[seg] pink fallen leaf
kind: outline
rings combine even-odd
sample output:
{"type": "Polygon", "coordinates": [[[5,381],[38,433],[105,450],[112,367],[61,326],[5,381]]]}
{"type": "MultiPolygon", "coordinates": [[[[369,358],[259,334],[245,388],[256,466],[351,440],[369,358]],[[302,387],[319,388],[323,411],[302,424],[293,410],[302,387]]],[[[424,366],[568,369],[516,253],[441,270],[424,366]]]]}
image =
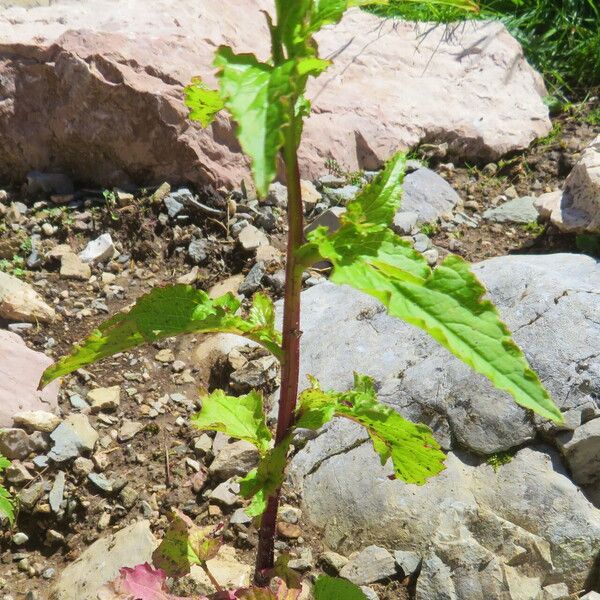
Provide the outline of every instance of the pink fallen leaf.
{"type": "MultiPolygon", "coordinates": [[[[102,588],[98,594],[98,600],[192,600],[192,599],[180,597],[170,594],[166,588],[166,573],[161,569],[156,569],[147,563],[143,563],[132,568],[123,567],[120,571],[119,577],[102,588]]],[[[208,600],[206,597],[193,599],[194,600],[208,600]]]]}

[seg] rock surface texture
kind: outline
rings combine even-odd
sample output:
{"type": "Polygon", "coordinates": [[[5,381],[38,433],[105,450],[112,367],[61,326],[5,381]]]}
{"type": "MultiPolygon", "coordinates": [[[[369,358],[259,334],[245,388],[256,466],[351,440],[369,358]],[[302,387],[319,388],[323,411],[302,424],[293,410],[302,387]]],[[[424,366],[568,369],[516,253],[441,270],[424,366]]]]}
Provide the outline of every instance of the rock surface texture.
{"type": "Polygon", "coordinates": [[[420,224],[436,221],[440,216],[451,214],[460,200],[459,194],[443,178],[433,171],[424,167],[407,174],[404,180],[401,209],[401,214],[409,212],[418,214],[417,223],[420,224]]]}
{"type": "Polygon", "coordinates": [[[542,219],[549,220],[559,229],[566,232],[598,234],[600,230],[600,136],[599,135],[584,152],[566,180],[564,190],[552,192],[543,195],[536,201],[536,206],[542,219]]]}
{"type": "Polygon", "coordinates": [[[353,370],[374,376],[381,398],[411,420],[427,423],[448,452],[446,471],[421,488],[388,479],[390,465],[381,466],[363,429],[347,421],[333,421],[295,457],[290,476],[302,488],[307,516],[325,531],[325,539],[331,549],[345,553],[375,544],[391,551],[417,551],[423,561],[417,589],[417,600],[502,598],[513,599],[546,597],[552,591],[543,588],[557,584],[567,585],[571,593],[584,588],[594,572],[600,541],[600,512],[588,498],[598,497],[600,452],[597,397],[600,390],[600,326],[596,318],[600,289],[600,276],[594,259],[575,255],[509,256],[486,261],[474,267],[512,331],[563,413],[570,431],[559,430],[527,413],[418,330],[388,317],[377,301],[349,289],[325,283],[304,293],[303,373],[313,373],[326,388],[349,388],[353,370]],[[508,462],[493,470],[489,456],[510,449],[508,462]],[[583,492],[572,480],[586,486],[583,492]]]}
{"type": "Polygon", "coordinates": [[[0,319],[12,321],[20,321],[34,323],[51,321],[55,319],[56,315],[54,310],[42,300],[41,296],[35,291],[31,285],[13,276],[6,273],[0,272],[0,319]]]}
{"type": "MultiPolygon", "coordinates": [[[[257,51],[263,58],[268,50],[267,28],[259,9],[272,9],[268,0],[244,0],[244,20],[239,20],[240,2],[180,1],[59,0],[50,6],[8,7],[0,14],[0,135],[5,141],[0,152],[0,176],[21,179],[30,169],[67,171],[74,178],[104,185],[169,181],[234,185],[248,176],[248,163],[240,153],[229,118],[222,114],[207,131],[187,122],[181,87],[197,74],[214,84],[212,59],[215,47],[224,42],[239,51],[257,51]]],[[[534,139],[550,129],[542,81],[524,60],[520,46],[499,23],[468,24],[449,37],[443,27],[420,36],[424,31],[406,23],[386,21],[353,9],[338,26],[319,34],[322,56],[337,55],[334,67],[309,89],[315,112],[306,124],[301,160],[304,176],[314,178],[322,171],[325,160],[332,157],[347,170],[376,168],[395,151],[424,141],[448,144],[450,153],[483,161],[526,146],[534,139]]]]}
{"type": "Polygon", "coordinates": [[[117,576],[120,568],[124,566],[131,567],[146,562],[150,562],[152,553],[158,544],[151,531],[149,521],[139,521],[111,535],[103,537],[90,546],[82,555],[62,572],[59,580],[50,593],[50,600],[97,600],[99,590],[103,585],[117,576]]]}
{"type": "Polygon", "coordinates": [[[18,335],[4,330],[0,330],[0,427],[12,427],[14,416],[25,411],[55,411],[57,404],[59,381],[54,382],[48,386],[41,392],[37,390],[37,383],[43,372],[53,361],[43,354],[29,349],[18,335]]]}

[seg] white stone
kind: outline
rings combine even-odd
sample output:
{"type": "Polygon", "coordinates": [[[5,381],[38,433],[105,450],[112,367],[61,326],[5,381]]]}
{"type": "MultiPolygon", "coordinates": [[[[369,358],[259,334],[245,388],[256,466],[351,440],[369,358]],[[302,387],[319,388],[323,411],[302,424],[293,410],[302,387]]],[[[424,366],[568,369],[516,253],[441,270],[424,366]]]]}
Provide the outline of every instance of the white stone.
{"type": "Polygon", "coordinates": [[[208,293],[210,298],[215,299],[227,293],[231,293],[237,295],[240,286],[243,282],[245,278],[243,274],[238,274],[229,277],[211,287],[208,293]]]}
{"type": "Polygon", "coordinates": [[[397,571],[396,562],[394,558],[386,549],[373,545],[364,549],[355,556],[350,558],[350,560],[340,571],[340,576],[351,581],[357,585],[365,585],[387,579],[396,575],[397,571]]]}
{"type": "Polygon", "coordinates": [[[401,209],[403,211],[418,213],[417,224],[434,222],[444,215],[452,212],[460,200],[459,195],[445,179],[430,169],[423,167],[408,174],[404,179],[401,209]]]}
{"type": "Polygon", "coordinates": [[[44,354],[30,349],[19,335],[5,330],[0,330],[0,427],[11,427],[14,415],[26,411],[53,411],[57,408],[59,381],[53,381],[41,391],[38,390],[38,383],[44,370],[52,364],[52,360],[44,354]]]}
{"type": "Polygon", "coordinates": [[[265,246],[269,244],[269,241],[265,233],[254,226],[249,224],[242,229],[238,237],[238,240],[240,244],[245,251],[250,251],[255,250],[260,246],[265,246]]]}
{"type": "Polygon", "coordinates": [[[566,180],[563,192],[558,191],[545,194],[537,200],[536,207],[542,219],[549,220],[561,231],[576,233],[589,233],[596,234],[600,233],[600,136],[598,136],[584,152],[566,180]]]}
{"type": "Polygon", "coordinates": [[[106,233],[89,242],[83,251],[79,253],[80,259],[85,263],[90,263],[105,262],[113,258],[115,252],[115,248],[110,234],[106,233]]]}
{"type": "Polygon", "coordinates": [[[226,445],[216,456],[209,468],[210,475],[219,480],[224,480],[234,476],[244,476],[258,464],[259,456],[257,448],[252,444],[244,440],[240,440],[226,445]]]}
{"type": "Polygon", "coordinates": [[[62,255],[61,260],[60,277],[67,279],[73,279],[87,281],[91,276],[91,267],[83,261],[80,257],[73,253],[69,252],[62,255]]]}
{"type": "Polygon", "coordinates": [[[560,447],[567,460],[576,482],[582,485],[588,485],[600,481],[600,418],[595,418],[583,424],[572,431],[561,433],[557,438],[560,447]]]}
{"type": "MultiPolygon", "coordinates": [[[[245,587],[249,585],[252,571],[252,567],[246,563],[242,562],[235,549],[230,546],[222,546],[217,556],[207,562],[207,567],[216,580],[223,588],[228,589],[245,587]]],[[[203,570],[195,564],[191,569],[191,577],[205,588],[209,592],[215,592],[215,589],[203,570]]]]}
{"type": "Polygon", "coordinates": [[[402,235],[410,235],[415,227],[419,216],[416,212],[411,212],[399,211],[395,216],[392,225],[392,227],[397,234],[402,235]]]}
{"type": "Polygon", "coordinates": [[[85,452],[92,452],[99,436],[95,429],[91,426],[87,417],[82,414],[70,414],[49,436],[54,442],[53,446],[48,455],[53,460],[58,463],[66,461],[72,458],[76,458],[85,452]]]}
{"type": "Polygon", "coordinates": [[[312,210],[317,203],[322,199],[321,193],[317,190],[315,186],[311,181],[307,180],[301,180],[301,190],[303,202],[306,210],[312,210]]]}
{"type": "Polygon", "coordinates": [[[334,232],[338,230],[340,226],[340,218],[346,211],[346,207],[334,206],[325,211],[319,215],[310,223],[305,228],[305,234],[307,234],[314,230],[318,227],[323,226],[328,228],[330,232],[334,232]]]}
{"type": "Polygon", "coordinates": [[[120,404],[120,387],[119,385],[106,388],[96,388],[89,391],[87,395],[87,400],[90,401],[92,413],[105,412],[110,412],[116,410],[120,404]]]}
{"type": "Polygon", "coordinates": [[[0,318],[11,321],[35,323],[39,321],[42,322],[50,322],[55,320],[56,316],[54,309],[47,305],[38,293],[27,283],[13,276],[6,273],[0,272],[0,318]]]}
{"type": "Polygon", "coordinates": [[[14,421],[15,425],[22,427],[31,431],[38,431],[50,433],[61,423],[61,418],[47,411],[37,410],[32,411],[24,411],[19,413],[14,416],[14,421]]]}

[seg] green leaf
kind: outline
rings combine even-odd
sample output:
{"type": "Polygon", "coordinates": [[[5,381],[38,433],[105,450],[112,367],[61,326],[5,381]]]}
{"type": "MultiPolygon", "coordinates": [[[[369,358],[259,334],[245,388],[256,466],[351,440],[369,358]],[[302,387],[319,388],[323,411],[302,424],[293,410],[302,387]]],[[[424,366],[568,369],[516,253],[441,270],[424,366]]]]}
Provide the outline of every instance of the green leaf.
{"type": "Polygon", "coordinates": [[[426,331],[453,354],[487,378],[499,389],[509,392],[518,404],[556,422],[562,422],[562,416],[511,336],[492,303],[483,299],[485,289],[470,270],[469,265],[458,256],[450,256],[433,272],[422,256],[388,229],[397,195],[389,190],[402,181],[397,157],[391,161],[382,174],[349,205],[347,214],[342,216],[340,229],[331,235],[325,228],[318,228],[309,235],[309,243],[299,250],[298,256],[312,256],[316,253],[333,264],[331,281],[338,284],[346,284],[375,297],[386,306],[390,314],[426,331]],[[385,190],[385,198],[376,199],[376,189],[385,190]]]}
{"type": "Polygon", "coordinates": [[[371,378],[355,375],[355,384],[352,390],[345,392],[323,391],[313,378],[312,387],[301,393],[298,403],[296,427],[315,429],[324,424],[333,416],[345,417],[364,426],[370,435],[375,450],[380,456],[383,465],[391,458],[396,477],[406,482],[421,485],[444,469],[445,456],[430,430],[424,425],[411,423],[391,408],[379,402],[371,378]]]}
{"type": "Polygon", "coordinates": [[[350,7],[387,4],[387,0],[276,0],[278,23],[282,41],[285,45],[290,57],[306,56],[312,54],[316,54],[316,45],[311,37],[325,26],[338,23],[346,10],[350,7]]]}
{"type": "Polygon", "coordinates": [[[298,400],[296,420],[295,425],[297,428],[317,430],[328,422],[334,417],[338,403],[337,396],[334,392],[324,393],[320,387],[319,383],[314,377],[308,376],[311,386],[303,391],[300,395],[298,400]]]}
{"type": "Polygon", "coordinates": [[[287,461],[287,455],[290,444],[290,438],[288,437],[262,457],[257,468],[253,470],[244,478],[240,480],[240,494],[245,498],[252,498],[251,504],[244,511],[251,517],[260,516],[266,509],[269,496],[273,495],[283,482],[285,469],[287,461]]]}
{"type": "Polygon", "coordinates": [[[11,465],[11,461],[7,459],[7,458],[0,454],[0,473],[1,473],[5,470],[11,465]]]}
{"type": "Polygon", "coordinates": [[[11,495],[4,487],[5,486],[0,485],[0,517],[6,518],[12,525],[15,520],[14,503],[13,499],[11,495]]]}
{"type": "Polygon", "coordinates": [[[246,395],[236,397],[228,396],[221,390],[216,390],[211,394],[202,398],[202,408],[199,413],[191,417],[191,422],[193,426],[201,430],[220,431],[231,437],[247,441],[255,445],[263,455],[268,450],[271,440],[271,434],[265,423],[262,395],[258,391],[253,391],[246,395]]]}
{"type": "Polygon", "coordinates": [[[366,228],[370,226],[376,228],[391,223],[401,203],[402,189],[406,166],[406,154],[398,153],[389,161],[381,175],[375,178],[372,183],[365,187],[361,194],[361,201],[349,203],[347,218],[354,223],[359,224],[366,228]]]}
{"type": "Polygon", "coordinates": [[[222,540],[218,535],[221,526],[197,527],[191,519],[181,512],[174,509],[170,526],[160,544],[152,554],[153,564],[157,567],[162,569],[170,576],[178,577],[189,573],[192,565],[201,565],[216,556],[222,544],[222,540]]]}
{"type": "Polygon", "coordinates": [[[192,79],[192,83],[185,88],[185,103],[190,109],[189,118],[200,122],[203,127],[208,127],[215,117],[224,107],[224,103],[220,95],[219,91],[210,89],[197,77],[192,79]]]}
{"type": "MultiPolygon", "coordinates": [[[[14,506],[14,502],[12,496],[4,486],[0,485],[0,517],[8,519],[9,523],[13,524],[15,519],[14,506]]],[[[0,474],[12,464],[7,458],[0,454],[0,474]]]]}
{"type": "Polygon", "coordinates": [[[181,334],[223,332],[236,334],[250,339],[262,345],[280,359],[282,353],[280,333],[275,330],[273,310],[268,299],[261,294],[256,294],[249,320],[235,315],[241,304],[231,293],[213,300],[204,292],[187,285],[177,285],[155,289],[140,298],[129,311],[119,313],[101,325],[80,345],[76,345],[71,354],[64,357],[45,371],[42,376],[40,388],[59,377],[102,359],[146,343],[181,334]]]}
{"type": "Polygon", "coordinates": [[[285,583],[288,588],[301,591],[302,587],[302,576],[288,565],[292,557],[288,554],[280,554],[276,559],[274,567],[269,570],[269,576],[285,583]]]}
{"type": "Polygon", "coordinates": [[[318,578],[313,590],[314,600],[367,600],[365,595],[358,586],[345,579],[330,577],[325,575],[318,578]]]}
{"type": "Polygon", "coordinates": [[[335,24],[339,22],[348,8],[357,7],[363,7],[369,5],[384,5],[389,2],[386,0],[312,0],[312,6],[309,30],[311,34],[316,32],[326,25],[335,24]]]}
{"type": "Polygon", "coordinates": [[[313,57],[309,57],[298,60],[287,60],[275,65],[260,62],[253,54],[235,54],[231,48],[222,45],[217,52],[214,65],[219,68],[220,94],[227,108],[238,125],[237,135],[243,150],[251,158],[253,174],[258,193],[263,196],[267,193],[269,185],[276,175],[278,153],[283,146],[287,129],[295,125],[295,106],[298,99],[302,94],[309,75],[317,75],[328,66],[329,62],[313,57]]]}
{"type": "Polygon", "coordinates": [[[271,298],[259,292],[254,294],[252,303],[247,320],[237,318],[240,330],[246,336],[262,345],[278,358],[282,357],[281,342],[281,333],[276,329],[275,322],[275,310],[271,298]]]}
{"type": "Polygon", "coordinates": [[[230,47],[220,47],[215,58],[215,65],[221,69],[218,75],[220,82],[221,94],[226,106],[238,124],[237,136],[244,151],[251,158],[254,178],[257,189],[261,196],[266,195],[269,186],[276,174],[276,162],[277,156],[284,142],[284,129],[290,125],[290,115],[289,104],[293,90],[291,80],[294,63],[289,61],[278,67],[259,62],[255,56],[248,54],[235,54],[230,47]]]}

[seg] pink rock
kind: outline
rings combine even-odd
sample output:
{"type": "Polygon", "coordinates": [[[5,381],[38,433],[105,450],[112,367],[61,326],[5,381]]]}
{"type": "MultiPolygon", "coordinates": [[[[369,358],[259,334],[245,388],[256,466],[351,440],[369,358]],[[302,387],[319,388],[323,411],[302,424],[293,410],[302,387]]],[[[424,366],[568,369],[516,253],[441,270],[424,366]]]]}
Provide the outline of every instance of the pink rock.
{"type": "Polygon", "coordinates": [[[59,386],[58,381],[53,382],[40,392],[36,389],[40,378],[44,370],[51,364],[52,360],[42,353],[31,350],[17,334],[4,330],[0,330],[0,427],[11,427],[13,423],[13,415],[24,411],[41,410],[52,412],[56,411],[59,386]]]}
{"type": "MultiPolygon", "coordinates": [[[[181,90],[195,74],[214,84],[212,61],[215,48],[223,42],[240,51],[256,51],[263,59],[268,51],[267,31],[261,9],[273,9],[271,0],[92,0],[57,0],[49,6],[6,8],[0,16],[0,121],[0,177],[22,178],[31,169],[66,172],[75,178],[106,186],[136,183],[186,182],[233,186],[248,178],[248,160],[240,154],[230,119],[223,113],[207,131],[187,121],[181,90]]],[[[470,159],[491,160],[511,150],[521,149],[550,129],[543,82],[523,58],[521,48],[500,23],[469,23],[449,36],[444,26],[420,37],[424,30],[400,21],[385,21],[352,9],[340,24],[319,34],[322,56],[337,55],[331,70],[309,86],[315,114],[307,121],[301,159],[302,175],[309,179],[323,173],[325,160],[331,157],[348,170],[376,168],[395,151],[423,142],[448,142],[450,151],[470,159]]]]}

